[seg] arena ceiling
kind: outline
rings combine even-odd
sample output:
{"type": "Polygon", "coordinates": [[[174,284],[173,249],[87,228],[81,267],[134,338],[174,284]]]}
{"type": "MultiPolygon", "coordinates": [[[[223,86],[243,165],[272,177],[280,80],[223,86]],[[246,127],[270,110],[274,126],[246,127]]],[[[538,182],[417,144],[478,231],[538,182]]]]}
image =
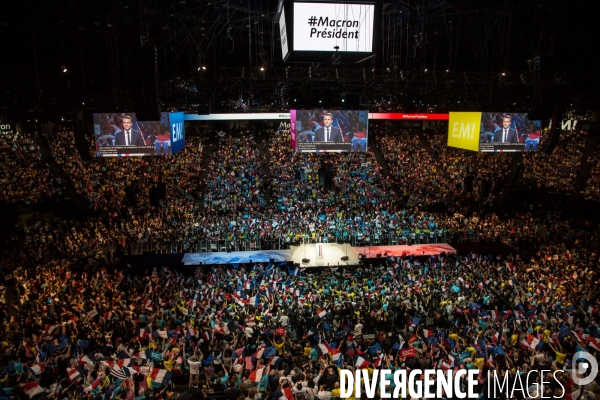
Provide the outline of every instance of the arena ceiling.
{"type": "Polygon", "coordinates": [[[70,92],[83,100],[91,94],[110,93],[116,97],[127,85],[132,63],[136,62],[131,56],[134,49],[143,45],[156,46],[159,82],[166,83],[179,76],[209,85],[233,75],[240,82],[253,76],[283,79],[283,68],[305,70],[309,67],[325,70],[335,68],[343,73],[360,76],[359,71],[396,71],[398,77],[427,71],[438,72],[437,79],[443,79],[443,73],[469,73],[470,80],[506,73],[507,81],[530,86],[540,73],[544,82],[574,86],[584,80],[597,80],[593,73],[599,65],[588,45],[597,34],[593,33],[593,15],[583,3],[558,1],[432,0],[393,0],[384,2],[380,37],[374,47],[376,56],[360,63],[342,58],[339,64],[331,65],[331,54],[316,55],[313,63],[287,64],[282,63],[278,31],[274,18],[278,0],[60,0],[33,5],[25,3],[3,5],[0,20],[5,52],[12,62],[3,64],[4,104],[15,97],[29,97],[33,91],[38,97],[54,91],[70,92]],[[226,68],[235,70],[230,74],[223,73],[226,68]]]}

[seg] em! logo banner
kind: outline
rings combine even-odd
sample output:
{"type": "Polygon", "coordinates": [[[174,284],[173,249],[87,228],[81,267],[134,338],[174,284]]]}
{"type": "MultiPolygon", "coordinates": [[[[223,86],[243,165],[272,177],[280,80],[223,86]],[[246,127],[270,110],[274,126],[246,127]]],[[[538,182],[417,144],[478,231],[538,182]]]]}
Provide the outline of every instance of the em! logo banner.
{"type": "Polygon", "coordinates": [[[449,112],[448,146],[475,151],[479,151],[481,115],[481,112],[449,112]]]}

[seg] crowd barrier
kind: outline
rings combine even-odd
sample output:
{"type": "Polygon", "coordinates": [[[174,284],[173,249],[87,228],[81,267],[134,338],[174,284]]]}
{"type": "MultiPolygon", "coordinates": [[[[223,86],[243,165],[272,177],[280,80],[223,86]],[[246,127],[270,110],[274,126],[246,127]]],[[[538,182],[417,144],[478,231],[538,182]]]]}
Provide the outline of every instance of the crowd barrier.
{"type": "Polygon", "coordinates": [[[342,235],[335,237],[305,236],[294,239],[287,238],[259,239],[223,239],[189,240],[185,239],[173,241],[168,240],[132,242],[126,244],[125,251],[130,255],[136,255],[152,253],[158,254],[188,253],[242,251],[275,250],[285,250],[294,245],[317,243],[347,243],[354,247],[361,247],[391,245],[408,245],[440,243],[450,243],[492,241],[496,238],[485,237],[477,232],[472,233],[443,231],[435,234],[427,233],[411,234],[407,235],[387,234],[357,235],[342,235]]]}

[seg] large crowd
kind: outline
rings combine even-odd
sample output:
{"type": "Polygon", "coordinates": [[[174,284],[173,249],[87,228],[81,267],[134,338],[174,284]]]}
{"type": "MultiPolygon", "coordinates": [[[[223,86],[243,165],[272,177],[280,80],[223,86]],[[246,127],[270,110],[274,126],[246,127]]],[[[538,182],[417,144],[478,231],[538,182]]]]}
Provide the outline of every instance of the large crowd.
{"type": "Polygon", "coordinates": [[[449,175],[451,179],[458,181],[464,181],[466,176],[472,176],[472,182],[473,190],[471,194],[474,200],[483,207],[487,206],[492,207],[496,198],[498,188],[501,187],[507,176],[509,170],[513,161],[513,155],[508,153],[472,153],[468,151],[446,146],[447,135],[438,132],[434,132],[431,137],[431,144],[438,159],[442,164],[443,170],[449,175]]]}
{"type": "Polygon", "coordinates": [[[581,164],[586,141],[586,136],[580,131],[573,130],[562,134],[556,147],[550,155],[544,152],[530,152],[525,154],[523,160],[523,170],[521,180],[522,185],[531,189],[542,189],[569,193],[573,192],[575,183],[579,170],[581,164]]]}
{"type": "Polygon", "coordinates": [[[585,200],[598,201],[600,198],[600,145],[597,145],[592,155],[588,159],[587,161],[590,165],[590,174],[587,180],[583,193],[585,200]]]}
{"type": "Polygon", "coordinates": [[[481,211],[492,208],[499,188],[506,177],[512,161],[511,154],[473,154],[464,150],[451,148],[446,145],[446,135],[433,130],[424,134],[431,147],[431,154],[420,139],[418,133],[413,129],[406,128],[399,134],[395,131],[388,132],[386,128],[382,128],[381,134],[378,138],[380,146],[390,170],[395,184],[399,187],[409,206],[434,209],[447,209],[452,213],[459,210],[470,210],[481,211]],[[469,176],[472,180],[472,190],[465,186],[465,181],[469,176]]]}
{"type": "MultiPolygon", "coordinates": [[[[407,368],[480,369],[485,377],[493,369],[510,377],[533,370],[573,369],[572,355],[580,349],[596,356],[600,349],[598,271],[600,236],[597,226],[584,225],[538,208],[514,218],[502,218],[477,203],[493,204],[494,185],[505,177],[512,160],[510,155],[472,156],[446,147],[440,134],[428,135],[432,148],[428,150],[413,130],[395,133],[381,127],[376,142],[391,173],[387,175],[373,152],[329,155],[294,153],[284,132],[271,132],[265,157],[252,130],[223,135],[216,146],[202,146],[199,137],[188,136],[186,149],[170,157],[84,160],[77,151],[73,135],[68,129],[45,133],[60,174],[84,200],[90,216],[83,220],[38,213],[18,222],[5,249],[5,287],[16,281],[17,295],[5,292],[0,314],[2,325],[0,375],[0,398],[136,399],[178,397],[192,377],[199,377],[196,397],[238,400],[327,400],[339,397],[339,369],[407,368]],[[361,242],[392,233],[408,242],[476,240],[491,241],[506,237],[514,251],[510,254],[443,255],[426,258],[388,257],[380,264],[320,271],[285,264],[230,265],[217,268],[130,268],[118,271],[112,266],[128,243],[163,241],[187,243],[209,238],[294,241],[303,238],[328,241],[353,237],[361,242]],[[159,208],[151,204],[151,194],[160,182],[167,186],[159,208]],[[464,178],[473,175],[473,198],[466,195],[464,178]],[[210,158],[206,172],[202,168],[204,157],[210,158]]],[[[36,148],[20,152],[18,143],[29,144],[26,139],[12,138],[4,154],[18,172],[29,166],[30,179],[42,179],[47,172],[36,148]]],[[[552,386],[554,396],[596,398],[600,393],[596,382],[579,387],[567,373],[559,375],[567,394],[552,386]]],[[[577,138],[566,137],[560,151],[572,161],[582,148],[577,138]]],[[[40,188],[19,185],[26,201],[40,188]]]]}
{"type": "Polygon", "coordinates": [[[72,132],[65,130],[45,134],[62,177],[67,178],[89,209],[91,217],[84,223],[99,243],[125,246],[132,243],[177,242],[186,247],[201,240],[228,240],[232,245],[237,239],[262,243],[263,247],[283,246],[302,239],[321,240],[352,239],[356,243],[378,237],[398,236],[403,242],[419,242],[465,240],[482,237],[498,238],[510,234],[492,214],[497,184],[502,182],[512,161],[510,154],[479,154],[467,156],[462,150],[447,148],[441,134],[434,132],[429,135],[431,155],[413,130],[394,132],[381,128],[375,145],[379,147],[390,170],[389,176],[382,175],[382,168],[372,152],[345,154],[324,158],[318,154],[296,153],[289,147],[287,134],[280,132],[272,133],[268,142],[268,159],[260,155],[253,131],[247,130],[219,137],[216,147],[203,147],[198,136],[190,136],[185,150],[172,156],[161,158],[109,158],[84,161],[77,150],[72,132]],[[166,195],[158,209],[151,205],[151,191],[161,181],[166,183],[166,195]],[[320,173],[325,168],[333,175],[332,187],[325,187],[320,173]],[[465,190],[466,175],[473,176],[473,192],[465,190]],[[205,150],[210,160],[207,171],[201,170],[205,150]],[[268,192],[273,194],[273,204],[267,202],[268,192]],[[269,176],[269,182],[264,181],[266,171],[269,176]]]}
{"type": "MultiPolygon", "coordinates": [[[[513,374],[545,369],[570,369],[572,354],[582,349],[593,354],[600,350],[598,319],[598,279],[597,232],[563,238],[554,231],[565,226],[548,226],[546,238],[533,232],[535,226],[550,221],[531,215],[531,222],[523,225],[532,232],[515,232],[515,236],[535,240],[536,255],[531,258],[517,255],[471,254],[465,257],[442,255],[425,259],[388,257],[383,265],[331,271],[313,272],[286,265],[261,264],[180,271],[169,268],[113,271],[104,256],[83,262],[47,256],[47,261],[12,271],[20,289],[20,301],[2,308],[3,330],[1,344],[4,355],[0,375],[0,390],[5,397],[38,396],[57,398],[173,398],[188,384],[191,373],[198,376],[200,398],[301,399],[327,399],[339,397],[338,369],[367,369],[464,368],[513,374]]],[[[577,387],[567,373],[559,375],[565,389],[592,398],[600,394],[597,383],[577,387]]],[[[54,243],[69,235],[69,226],[56,229],[54,243]]],[[[45,225],[31,221],[30,233],[45,225]]],[[[552,395],[561,396],[560,389],[552,387],[552,395]]]]}
{"type": "Polygon", "coordinates": [[[13,131],[9,131],[0,136],[0,165],[2,165],[2,173],[0,177],[0,201],[18,204],[33,204],[43,200],[50,199],[62,193],[62,183],[47,163],[43,161],[39,146],[35,146],[31,138],[26,135],[13,131]]]}
{"type": "Polygon", "coordinates": [[[201,184],[199,176],[203,155],[198,137],[189,138],[187,147],[175,155],[157,159],[133,158],[106,158],[99,160],[84,161],[77,149],[73,132],[66,130],[45,133],[55,161],[64,176],[69,179],[77,194],[84,198],[92,216],[89,222],[97,229],[107,232],[108,236],[101,235],[102,243],[122,244],[133,241],[164,240],[182,241],[186,238],[192,239],[196,230],[197,216],[192,214],[195,209],[195,199],[198,199],[201,184]],[[162,182],[166,185],[166,196],[159,210],[153,209],[150,204],[150,191],[162,182]]]}

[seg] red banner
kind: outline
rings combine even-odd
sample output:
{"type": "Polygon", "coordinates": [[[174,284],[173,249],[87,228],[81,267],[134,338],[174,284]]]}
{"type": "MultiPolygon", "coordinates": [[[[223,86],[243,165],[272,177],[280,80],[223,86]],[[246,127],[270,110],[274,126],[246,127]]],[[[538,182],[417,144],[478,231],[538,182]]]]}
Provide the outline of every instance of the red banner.
{"type": "Polygon", "coordinates": [[[427,113],[419,114],[397,113],[369,113],[369,119],[390,120],[449,120],[449,114],[431,114],[427,113]]]}

